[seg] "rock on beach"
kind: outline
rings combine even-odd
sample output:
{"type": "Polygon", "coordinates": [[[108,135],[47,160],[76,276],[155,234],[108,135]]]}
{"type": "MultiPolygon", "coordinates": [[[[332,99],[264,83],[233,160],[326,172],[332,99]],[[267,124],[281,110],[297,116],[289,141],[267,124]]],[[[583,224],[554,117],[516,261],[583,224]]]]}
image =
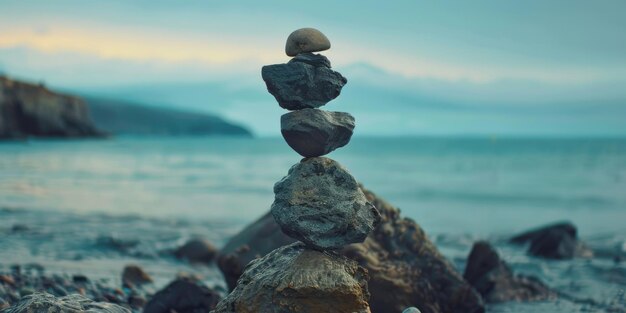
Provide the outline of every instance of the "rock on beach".
{"type": "Polygon", "coordinates": [[[317,109],[303,109],[284,114],[281,118],[281,132],[288,145],[297,152],[304,157],[316,157],[325,155],[335,150],[348,144],[352,136],[355,125],[355,120],[350,114],[342,112],[330,112],[317,109]]]}
{"type": "MultiPolygon", "coordinates": [[[[356,261],[369,272],[370,309],[374,313],[401,312],[408,307],[415,306],[423,313],[436,313],[459,312],[475,313],[484,312],[484,305],[481,297],[461,276],[456,270],[441,254],[420,226],[410,219],[402,217],[399,210],[369,191],[362,188],[367,200],[374,204],[381,214],[382,221],[363,243],[350,245],[338,251],[343,255],[356,261]]],[[[238,234],[232,237],[222,250],[218,263],[231,289],[235,288],[236,282],[246,265],[255,258],[263,256],[273,250],[296,240],[283,233],[270,214],[267,214],[248,226],[238,234]]]]}
{"type": "Polygon", "coordinates": [[[367,282],[367,272],[353,261],[335,253],[323,252],[309,249],[301,243],[296,243],[276,249],[262,258],[252,261],[246,268],[239,280],[236,288],[222,301],[212,313],[250,313],[254,312],[277,313],[293,312],[304,313],[332,312],[339,313],[369,313],[367,282]]]}
{"type": "Polygon", "coordinates": [[[349,244],[363,242],[368,235],[380,221],[380,214],[376,209],[365,197],[353,176],[337,162],[331,159],[322,157],[304,159],[289,170],[288,175],[274,185],[275,200],[271,207],[271,211],[277,223],[286,234],[303,242],[312,248],[321,250],[330,249],[337,249],[349,244]]]}
{"type": "Polygon", "coordinates": [[[545,285],[537,279],[533,277],[520,275],[514,275],[512,271],[509,267],[500,257],[494,248],[488,242],[480,241],[474,244],[468,258],[468,262],[465,270],[464,277],[483,297],[489,303],[512,301],[527,301],[548,300],[556,297],[556,294],[545,285]]]}

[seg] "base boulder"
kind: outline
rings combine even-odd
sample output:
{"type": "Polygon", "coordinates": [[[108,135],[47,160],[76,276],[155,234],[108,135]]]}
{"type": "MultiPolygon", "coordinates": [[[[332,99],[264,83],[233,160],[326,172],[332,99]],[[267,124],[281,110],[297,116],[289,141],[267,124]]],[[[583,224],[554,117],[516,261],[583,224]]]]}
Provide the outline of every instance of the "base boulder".
{"type": "Polygon", "coordinates": [[[248,265],[239,280],[235,289],[222,301],[217,306],[213,313],[250,313],[254,312],[277,313],[312,313],[325,312],[348,313],[370,313],[368,302],[369,294],[367,288],[367,272],[353,261],[335,253],[317,251],[309,249],[300,242],[276,249],[264,257],[253,261],[248,265]]]}

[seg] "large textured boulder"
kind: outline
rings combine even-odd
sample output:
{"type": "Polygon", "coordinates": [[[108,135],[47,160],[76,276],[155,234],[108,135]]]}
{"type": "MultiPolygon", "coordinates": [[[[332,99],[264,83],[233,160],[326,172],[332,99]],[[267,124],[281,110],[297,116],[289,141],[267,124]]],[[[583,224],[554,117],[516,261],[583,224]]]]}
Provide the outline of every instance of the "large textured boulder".
{"type": "Polygon", "coordinates": [[[505,262],[501,260],[494,248],[487,242],[481,241],[474,244],[470,253],[464,274],[464,278],[480,293],[487,302],[526,301],[546,300],[556,297],[555,293],[537,279],[533,277],[514,274],[505,262]]]}
{"type": "Polygon", "coordinates": [[[184,279],[178,279],[171,283],[162,290],[156,293],[146,305],[143,310],[144,313],[168,313],[172,312],[183,313],[201,313],[208,312],[216,307],[221,298],[218,293],[210,289],[195,282],[184,279]]]}
{"type": "Polygon", "coordinates": [[[33,293],[22,298],[17,304],[2,311],[2,313],[33,313],[37,312],[56,313],[130,313],[130,310],[112,303],[96,302],[80,295],[76,294],[66,296],[58,298],[50,294],[44,293],[33,293]]]}
{"type": "Polygon", "coordinates": [[[347,83],[347,79],[340,74],[325,66],[318,66],[312,65],[306,62],[291,62],[286,64],[267,65],[262,68],[262,77],[266,84],[268,91],[274,96],[281,107],[290,110],[297,110],[307,108],[316,108],[324,105],[337,97],[340,93],[343,86],[347,83]]]}
{"type": "Polygon", "coordinates": [[[295,56],[300,53],[324,51],[330,49],[331,45],[330,42],[326,36],[318,30],[313,28],[301,28],[291,33],[288,37],[286,43],[285,51],[288,56],[295,56]]]}
{"type": "Polygon", "coordinates": [[[368,235],[380,221],[380,214],[376,209],[365,197],[353,176],[337,162],[331,159],[322,157],[304,159],[289,170],[288,175],[274,185],[275,200],[271,208],[272,215],[286,234],[303,242],[309,246],[320,250],[340,248],[348,244],[363,242],[368,235]]]}
{"type": "Polygon", "coordinates": [[[281,132],[288,145],[302,156],[307,157],[315,157],[324,155],[348,144],[352,135],[355,124],[354,117],[348,113],[340,112],[330,112],[317,109],[304,109],[284,114],[281,118],[281,132]]]}
{"type": "Polygon", "coordinates": [[[256,312],[273,313],[315,313],[324,312],[347,313],[363,313],[370,312],[368,304],[367,273],[353,261],[334,253],[324,252],[309,249],[299,242],[276,249],[264,257],[255,260],[248,265],[239,280],[235,289],[222,301],[218,305],[212,313],[251,313],[256,312]]]}
{"type": "Polygon", "coordinates": [[[584,244],[578,241],[576,226],[568,222],[561,222],[548,225],[514,236],[510,241],[516,244],[530,243],[528,253],[535,256],[553,259],[570,259],[574,257],[587,257],[593,254],[584,244]]]}
{"type": "MultiPolygon", "coordinates": [[[[460,275],[454,268],[440,253],[427,237],[423,230],[412,219],[402,218],[399,210],[367,190],[362,189],[368,200],[375,205],[381,214],[382,221],[363,243],[351,245],[339,252],[358,261],[370,274],[369,286],[371,311],[375,313],[399,312],[408,307],[415,306],[423,313],[444,313],[453,312],[476,313],[484,311],[481,297],[460,275]]],[[[294,240],[282,233],[270,214],[266,214],[233,237],[222,250],[219,260],[219,265],[231,289],[235,287],[235,282],[248,262],[294,240]]]]}
{"type": "Polygon", "coordinates": [[[54,93],[43,86],[15,81],[5,77],[0,77],[0,138],[14,138],[34,136],[53,137],[68,137],[97,136],[102,134],[93,126],[88,113],[88,108],[85,102],[76,97],[54,93]]]}

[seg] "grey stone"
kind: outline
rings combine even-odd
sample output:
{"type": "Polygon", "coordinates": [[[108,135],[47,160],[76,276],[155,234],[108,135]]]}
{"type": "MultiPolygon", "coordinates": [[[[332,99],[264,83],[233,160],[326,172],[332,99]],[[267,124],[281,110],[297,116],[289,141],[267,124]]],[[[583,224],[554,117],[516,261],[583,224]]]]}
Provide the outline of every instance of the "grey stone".
{"type": "Polygon", "coordinates": [[[275,200],[271,209],[272,214],[282,230],[288,235],[299,240],[316,249],[337,249],[349,244],[363,242],[368,235],[380,221],[380,214],[372,204],[368,202],[353,176],[337,162],[331,159],[322,157],[304,159],[289,170],[288,175],[274,185],[275,200]]]}
{"type": "Polygon", "coordinates": [[[286,42],[285,51],[288,56],[295,56],[298,54],[308,52],[316,52],[330,49],[331,45],[330,42],[326,36],[318,30],[313,28],[301,28],[291,33],[288,37],[286,42]]]}
{"type": "Polygon", "coordinates": [[[326,57],[320,54],[308,53],[301,53],[303,54],[299,54],[290,60],[288,63],[299,62],[305,63],[317,67],[323,66],[324,67],[331,68],[331,64],[329,59],[326,57]]]}
{"type": "Polygon", "coordinates": [[[224,300],[219,303],[213,313],[250,313],[255,312],[274,313],[315,313],[324,312],[347,313],[369,313],[367,282],[367,272],[353,261],[334,253],[324,252],[308,249],[301,243],[296,243],[274,250],[262,258],[254,260],[248,264],[236,287],[224,300]]]}
{"type": "Polygon", "coordinates": [[[2,311],[2,313],[27,313],[36,312],[59,313],[130,313],[130,310],[112,303],[97,302],[77,294],[74,294],[58,298],[50,294],[37,292],[24,297],[15,305],[2,311]]]}
{"type": "Polygon", "coordinates": [[[307,108],[315,108],[320,107],[339,96],[342,88],[347,83],[347,79],[340,74],[325,66],[315,66],[305,62],[296,61],[285,64],[266,65],[262,69],[262,77],[266,84],[268,90],[275,98],[281,107],[290,110],[297,110],[307,108]]]}
{"type": "Polygon", "coordinates": [[[354,117],[347,113],[341,112],[330,112],[317,109],[303,109],[281,115],[281,132],[288,145],[302,156],[307,157],[315,157],[324,155],[348,144],[352,135],[355,124],[354,117]]]}

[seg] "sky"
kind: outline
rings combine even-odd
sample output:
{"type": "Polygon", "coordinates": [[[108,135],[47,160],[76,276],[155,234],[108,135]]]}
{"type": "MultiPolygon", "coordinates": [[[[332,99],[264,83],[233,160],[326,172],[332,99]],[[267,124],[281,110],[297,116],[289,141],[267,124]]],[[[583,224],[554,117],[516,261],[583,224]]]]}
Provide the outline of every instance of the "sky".
{"type": "Polygon", "coordinates": [[[535,0],[415,1],[188,1],[140,0],[130,1],[38,0],[0,0],[0,71],[16,78],[44,82],[52,88],[135,101],[147,104],[215,113],[248,126],[260,136],[279,135],[279,116],[285,113],[266,91],[259,71],[263,65],[288,62],[289,58],[284,53],[285,40],[291,31],[303,27],[317,27],[329,37],[333,48],[322,53],[330,59],[334,68],[349,79],[340,96],[322,109],[351,112],[357,119],[356,135],[455,135],[626,136],[626,1],[535,0]]]}

